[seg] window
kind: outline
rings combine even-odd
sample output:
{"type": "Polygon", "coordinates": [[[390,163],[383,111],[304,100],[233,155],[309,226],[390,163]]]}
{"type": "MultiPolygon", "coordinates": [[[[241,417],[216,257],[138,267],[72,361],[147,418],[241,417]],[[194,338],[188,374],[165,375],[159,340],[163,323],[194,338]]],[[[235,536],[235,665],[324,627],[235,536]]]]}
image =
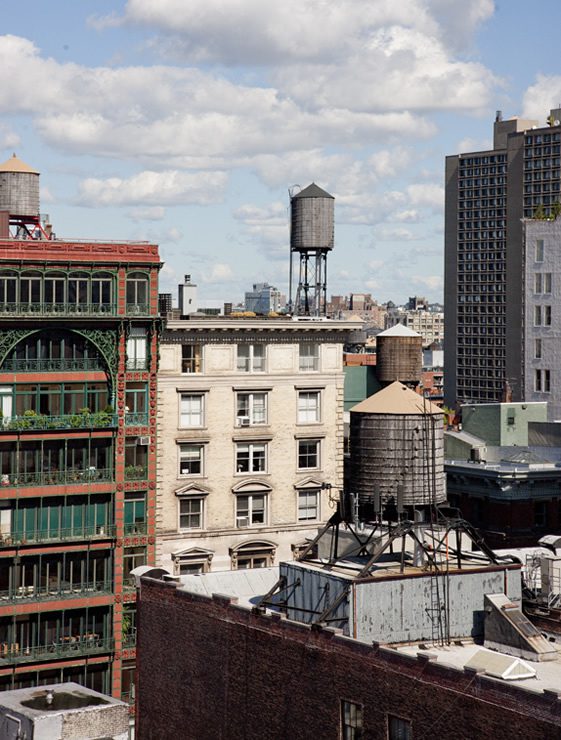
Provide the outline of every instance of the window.
{"type": "Polygon", "coordinates": [[[542,357],[542,340],[541,338],[537,338],[534,342],[534,359],[541,359],[542,357]]]}
{"type": "Polygon", "coordinates": [[[298,441],[298,469],[302,470],[307,469],[317,469],[320,465],[320,440],[316,439],[303,439],[298,441]]]}
{"type": "Polygon", "coordinates": [[[237,393],[237,399],[236,420],[237,426],[267,424],[267,393],[255,393],[237,393]]]}
{"type": "Polygon", "coordinates": [[[298,423],[316,423],[320,421],[320,391],[300,391],[298,394],[298,423]]]}
{"type": "Polygon", "coordinates": [[[236,523],[237,527],[247,527],[263,525],[266,523],[266,508],[267,498],[265,494],[250,494],[248,495],[238,495],[236,498],[236,523]]]}
{"type": "Polygon", "coordinates": [[[541,326],[542,324],[542,308],[540,305],[536,305],[535,307],[534,305],[534,325],[537,326],[541,326]]]}
{"type": "Polygon", "coordinates": [[[257,472],[266,472],[266,465],[267,461],[266,457],[267,447],[266,443],[253,443],[243,444],[241,443],[236,445],[236,470],[238,473],[257,472]]]}
{"type": "Polygon", "coordinates": [[[202,427],[204,424],[204,396],[201,394],[181,394],[180,401],[180,427],[184,428],[191,427],[202,427]]]}
{"type": "Polygon", "coordinates": [[[144,370],[147,366],[147,336],[146,329],[141,327],[131,327],[127,340],[126,355],[127,353],[126,366],[126,370],[144,370]]]}
{"type": "Polygon", "coordinates": [[[550,373],[550,369],[544,369],[543,372],[543,392],[548,393],[551,391],[550,373]]]}
{"type": "Polygon", "coordinates": [[[240,372],[265,372],[265,345],[261,344],[239,344],[237,347],[237,370],[240,372]]]}
{"type": "Polygon", "coordinates": [[[543,315],[544,323],[545,326],[551,326],[552,318],[552,312],[551,305],[547,305],[543,307],[544,309],[543,315]]]}
{"type": "Polygon", "coordinates": [[[203,517],[204,499],[201,497],[197,498],[193,497],[191,498],[179,499],[179,529],[203,529],[203,517]]]}
{"type": "Polygon", "coordinates": [[[319,490],[306,490],[298,492],[298,521],[317,520],[319,517],[319,490]]]}
{"type": "Polygon", "coordinates": [[[271,567],[274,562],[276,547],[275,545],[267,542],[250,542],[239,546],[230,550],[232,565],[232,570],[241,569],[271,567]]]}
{"type": "Polygon", "coordinates": [[[137,547],[124,548],[123,561],[123,576],[126,587],[135,587],[136,583],[134,577],[130,575],[132,570],[142,565],[146,565],[146,547],[142,546],[137,547]]]}
{"type": "Polygon", "coordinates": [[[543,262],[544,258],[544,240],[537,240],[536,242],[535,253],[535,261],[538,262],[543,262]]]}
{"type": "Polygon", "coordinates": [[[126,534],[141,534],[146,532],[146,519],[145,515],[146,509],[146,493],[135,491],[125,491],[124,514],[124,526],[126,534]]]}
{"type": "Polygon", "coordinates": [[[543,373],[542,369],[536,369],[534,372],[534,392],[541,392],[544,390],[543,373]]]}
{"type": "Polygon", "coordinates": [[[200,548],[191,548],[191,549],[177,553],[172,554],[172,559],[174,563],[174,571],[176,575],[186,575],[209,572],[211,569],[211,563],[214,552],[200,548]]]}
{"type": "Polygon", "coordinates": [[[125,421],[127,425],[142,424],[147,424],[147,410],[148,388],[146,383],[133,382],[126,385],[125,398],[125,408],[126,414],[125,421]]]}
{"type": "Polygon", "coordinates": [[[179,445],[179,477],[198,475],[203,475],[203,444],[182,444],[179,445]]]}
{"type": "Polygon", "coordinates": [[[542,273],[535,273],[534,276],[534,293],[539,294],[543,293],[542,287],[543,289],[542,273]]]}
{"type": "Polygon", "coordinates": [[[182,354],[181,372],[185,374],[190,373],[200,373],[203,371],[202,350],[202,345],[198,344],[185,344],[181,346],[182,354]]]}
{"type": "Polygon", "coordinates": [[[134,272],[127,275],[126,288],[126,295],[127,311],[134,313],[145,313],[148,308],[148,276],[139,272],[134,272]]]}
{"type": "Polygon", "coordinates": [[[343,700],[341,703],[341,732],[343,740],[361,740],[363,736],[363,709],[362,705],[352,702],[343,700]]]}
{"type": "Polygon", "coordinates": [[[550,273],[544,273],[543,280],[543,292],[547,294],[551,293],[552,291],[552,274],[550,273]]]}
{"type": "Polygon", "coordinates": [[[319,344],[315,343],[301,343],[299,346],[299,370],[304,372],[319,371],[319,344]]]}
{"type": "Polygon", "coordinates": [[[388,718],[388,740],[412,740],[412,736],[411,721],[406,719],[389,715],[388,718]]]}

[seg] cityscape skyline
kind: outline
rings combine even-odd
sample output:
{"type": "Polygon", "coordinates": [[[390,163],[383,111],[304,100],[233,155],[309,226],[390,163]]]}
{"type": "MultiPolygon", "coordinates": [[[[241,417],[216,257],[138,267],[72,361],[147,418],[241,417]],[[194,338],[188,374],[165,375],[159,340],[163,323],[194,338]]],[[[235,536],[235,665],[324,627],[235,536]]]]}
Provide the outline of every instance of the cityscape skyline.
{"type": "Polygon", "coordinates": [[[13,151],[43,174],[42,203],[62,237],[145,239],[160,243],[164,262],[161,291],[169,291],[184,270],[198,276],[202,299],[226,294],[240,301],[247,285],[265,279],[286,293],[289,255],[288,187],[316,182],[335,196],[336,232],[328,285],[330,293],[370,292],[381,301],[405,301],[410,291],[425,295],[432,301],[442,300],[443,254],[443,155],[488,147],[488,124],[496,110],[544,120],[561,95],[552,34],[561,11],[552,1],[544,4],[549,26],[532,16],[520,23],[521,2],[502,7],[489,0],[473,0],[459,12],[459,3],[410,0],[393,9],[374,2],[365,16],[360,2],[288,4],[274,8],[246,1],[220,9],[220,2],[190,2],[188,7],[166,0],[153,9],[143,0],[99,2],[93,16],[88,7],[54,2],[47,7],[31,0],[6,9],[0,45],[3,125],[0,131],[0,155],[7,159],[13,151]],[[540,44],[527,43],[540,32],[540,44]],[[320,34],[316,17],[323,12],[320,34]]]}

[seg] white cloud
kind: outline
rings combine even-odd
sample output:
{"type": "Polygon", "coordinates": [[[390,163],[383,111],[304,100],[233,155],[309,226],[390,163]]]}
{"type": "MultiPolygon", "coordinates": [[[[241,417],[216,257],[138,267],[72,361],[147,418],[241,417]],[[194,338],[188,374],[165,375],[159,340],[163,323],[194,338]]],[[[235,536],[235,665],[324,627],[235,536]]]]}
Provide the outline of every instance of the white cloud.
{"type": "Polygon", "coordinates": [[[225,173],[215,172],[189,173],[174,171],[159,172],[145,171],[126,179],[116,177],[104,179],[90,178],[81,181],[79,188],[79,204],[91,207],[133,205],[137,204],[174,205],[193,203],[204,205],[221,201],[227,178],[225,173]]]}
{"type": "Polygon", "coordinates": [[[18,134],[13,131],[7,126],[3,124],[0,124],[0,149],[12,149],[20,145],[20,138],[18,134]]]}
{"type": "Polygon", "coordinates": [[[409,277],[409,280],[412,285],[428,289],[433,292],[442,289],[443,285],[443,279],[442,275],[419,276],[409,277]]]}
{"type": "Polygon", "coordinates": [[[535,83],[528,88],[523,96],[522,115],[523,118],[534,119],[538,121],[540,125],[544,125],[551,109],[555,108],[561,100],[561,75],[551,75],[537,74],[535,83]]]}
{"type": "Polygon", "coordinates": [[[288,205],[280,202],[276,202],[264,207],[248,204],[244,205],[234,211],[233,216],[242,226],[244,234],[263,251],[266,256],[272,259],[287,259],[289,252],[289,226],[288,205]]]}
{"type": "Polygon", "coordinates": [[[138,207],[130,210],[127,215],[134,221],[144,221],[142,220],[155,221],[162,220],[165,215],[165,208],[158,206],[154,206],[150,207],[138,207]]]}
{"type": "Polygon", "coordinates": [[[489,150],[493,148],[493,144],[491,139],[482,139],[480,140],[469,137],[467,137],[460,140],[453,150],[461,153],[465,153],[489,150]]]}
{"type": "Polygon", "coordinates": [[[233,276],[232,268],[228,264],[222,263],[217,263],[211,266],[210,272],[206,272],[203,276],[203,281],[206,283],[220,283],[229,281],[233,276]]]}
{"type": "Polygon", "coordinates": [[[441,185],[428,183],[421,184],[413,184],[407,187],[407,194],[411,204],[417,206],[422,206],[429,207],[439,212],[443,210],[444,204],[444,189],[441,185]]]}

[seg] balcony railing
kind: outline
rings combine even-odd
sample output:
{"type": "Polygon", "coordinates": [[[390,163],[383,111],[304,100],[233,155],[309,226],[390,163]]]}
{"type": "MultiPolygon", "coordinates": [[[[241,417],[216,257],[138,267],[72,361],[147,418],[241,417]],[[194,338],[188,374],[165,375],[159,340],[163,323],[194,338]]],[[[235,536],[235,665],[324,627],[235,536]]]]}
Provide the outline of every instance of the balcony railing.
{"type": "Polygon", "coordinates": [[[115,535],[115,525],[110,524],[98,525],[92,526],[86,526],[67,528],[55,528],[40,530],[27,530],[13,531],[9,534],[4,535],[0,535],[0,547],[21,544],[51,542],[74,540],[106,539],[115,535]]]}
{"type": "Polygon", "coordinates": [[[150,315],[150,305],[147,303],[135,303],[133,304],[127,303],[126,307],[126,311],[127,315],[150,315]]]}
{"type": "Polygon", "coordinates": [[[126,635],[123,635],[122,642],[123,648],[130,648],[136,646],[136,628],[132,626],[129,630],[126,635]]]}
{"type": "Polygon", "coordinates": [[[111,482],[114,478],[114,473],[112,469],[99,469],[92,467],[83,470],[49,471],[48,472],[20,473],[8,473],[0,475],[0,486],[21,487],[76,484],[84,484],[104,482],[111,482]]]}
{"type": "Polygon", "coordinates": [[[126,371],[139,371],[148,369],[148,361],[145,357],[145,359],[127,359],[126,364],[126,371]]]}
{"type": "Polygon", "coordinates": [[[99,371],[104,369],[101,358],[56,358],[54,359],[9,359],[5,360],[0,369],[1,372],[63,372],[86,371],[99,371]]]}
{"type": "Polygon", "coordinates": [[[125,422],[126,426],[148,426],[148,413],[144,412],[139,413],[137,412],[125,412],[125,422]]]}
{"type": "Polygon", "coordinates": [[[3,591],[0,591],[0,605],[3,603],[18,603],[24,601],[39,601],[77,598],[81,595],[110,594],[114,591],[111,581],[100,581],[79,583],[74,584],[67,582],[62,582],[56,585],[34,586],[22,586],[3,591]]]}
{"type": "Polygon", "coordinates": [[[61,315],[65,316],[70,315],[88,315],[95,316],[116,314],[116,304],[112,303],[101,304],[97,303],[72,303],[18,302],[0,302],[0,314],[19,315],[27,315],[54,316],[61,315]]]}
{"type": "Polygon", "coordinates": [[[29,431],[38,430],[81,429],[89,429],[115,427],[118,423],[118,418],[116,414],[102,412],[92,413],[82,413],[66,415],[58,415],[26,414],[19,416],[3,417],[0,421],[0,432],[29,431]]]}
{"type": "Polygon", "coordinates": [[[26,646],[16,642],[10,642],[0,643],[0,665],[25,662],[48,661],[69,656],[73,656],[109,652],[113,649],[114,642],[112,638],[104,638],[94,632],[86,634],[59,638],[48,645],[36,646],[26,646]]]}
{"type": "Polygon", "coordinates": [[[124,524],[124,535],[139,534],[146,534],[147,530],[147,522],[133,522],[124,524]]]}
{"type": "Polygon", "coordinates": [[[147,479],[147,470],[145,466],[139,465],[129,465],[125,467],[125,480],[143,480],[147,479]]]}

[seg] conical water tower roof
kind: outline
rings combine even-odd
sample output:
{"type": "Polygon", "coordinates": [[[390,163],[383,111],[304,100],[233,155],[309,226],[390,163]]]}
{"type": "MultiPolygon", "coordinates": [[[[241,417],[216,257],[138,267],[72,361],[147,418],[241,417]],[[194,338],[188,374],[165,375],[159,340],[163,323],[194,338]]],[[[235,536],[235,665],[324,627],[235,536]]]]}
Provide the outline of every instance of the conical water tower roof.
{"type": "Polygon", "coordinates": [[[334,196],[331,195],[314,183],[312,183],[307,187],[302,190],[298,193],[293,196],[293,199],[304,198],[327,198],[334,199],[334,196]]]}
{"type": "Polygon", "coordinates": [[[391,327],[375,336],[380,337],[393,336],[402,337],[420,337],[421,335],[408,327],[407,327],[400,323],[399,323],[391,327]]]}
{"type": "Polygon", "coordinates": [[[351,408],[350,411],[356,413],[402,415],[414,415],[437,414],[442,415],[443,411],[437,406],[396,380],[388,386],[351,408]]]}
{"type": "Polygon", "coordinates": [[[35,170],[18,158],[15,153],[8,160],[0,165],[0,172],[24,173],[37,174],[41,174],[36,170],[35,170]]]}

